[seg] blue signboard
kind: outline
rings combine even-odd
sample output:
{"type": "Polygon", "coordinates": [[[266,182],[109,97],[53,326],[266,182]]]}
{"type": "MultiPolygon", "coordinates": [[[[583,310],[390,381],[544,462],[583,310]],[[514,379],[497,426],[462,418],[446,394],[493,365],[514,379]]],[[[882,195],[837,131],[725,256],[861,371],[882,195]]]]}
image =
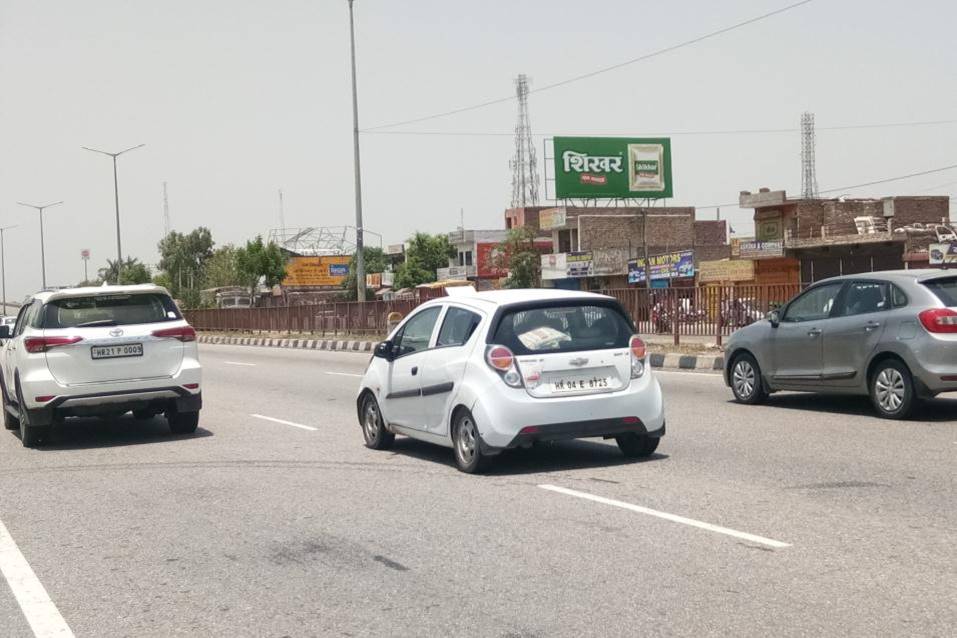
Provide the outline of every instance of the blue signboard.
{"type": "MultiPolygon", "coordinates": [[[[687,250],[649,257],[652,287],[660,287],[654,285],[657,280],[667,281],[674,278],[693,277],[695,273],[694,262],[694,254],[692,250],[687,250]]],[[[644,283],[646,277],[644,259],[634,259],[628,261],[628,283],[644,283]]]]}
{"type": "Polygon", "coordinates": [[[329,274],[332,276],[349,276],[349,266],[345,264],[329,264],[329,274]]]}

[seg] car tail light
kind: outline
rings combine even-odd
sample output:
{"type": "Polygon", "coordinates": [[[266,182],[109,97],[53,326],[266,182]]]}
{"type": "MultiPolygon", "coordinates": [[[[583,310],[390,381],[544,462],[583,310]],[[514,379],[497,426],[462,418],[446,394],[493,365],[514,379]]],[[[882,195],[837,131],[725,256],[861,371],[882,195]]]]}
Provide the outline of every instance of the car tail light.
{"type": "Polygon", "coordinates": [[[957,333],[957,312],[948,308],[935,308],[922,311],[918,316],[921,323],[929,333],[957,333]]]}
{"type": "Polygon", "coordinates": [[[152,332],[152,336],[163,338],[174,338],[184,342],[191,342],[196,340],[196,330],[190,326],[182,326],[178,327],[158,330],[152,332]]]}
{"type": "Polygon", "coordinates": [[[487,347],[485,358],[487,363],[492,369],[501,374],[505,383],[511,387],[522,387],[522,380],[516,366],[515,358],[510,349],[504,346],[496,345],[491,345],[487,347]]]}
{"type": "Polygon", "coordinates": [[[80,342],[84,338],[77,336],[52,336],[48,337],[29,337],[24,340],[24,346],[27,352],[32,353],[43,353],[57,346],[71,345],[80,342]]]}
{"type": "Polygon", "coordinates": [[[635,379],[640,377],[644,374],[645,368],[646,345],[639,336],[635,335],[631,337],[629,346],[631,354],[631,378],[635,379]]]}
{"type": "Polygon", "coordinates": [[[198,389],[200,387],[198,383],[190,383],[182,385],[184,388],[192,390],[198,389]]]}

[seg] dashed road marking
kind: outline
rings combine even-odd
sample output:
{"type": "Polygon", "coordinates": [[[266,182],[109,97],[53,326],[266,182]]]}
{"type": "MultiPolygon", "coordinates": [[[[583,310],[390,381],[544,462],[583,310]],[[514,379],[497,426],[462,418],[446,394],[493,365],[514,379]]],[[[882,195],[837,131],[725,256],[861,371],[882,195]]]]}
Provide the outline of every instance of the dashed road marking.
{"type": "Polygon", "coordinates": [[[232,361],[224,361],[225,364],[237,366],[248,366],[252,367],[257,365],[253,363],[240,362],[232,361]]]}
{"type": "Polygon", "coordinates": [[[355,373],[337,372],[327,371],[323,374],[338,376],[355,377],[360,378],[364,375],[355,373]]]}
{"type": "Polygon", "coordinates": [[[282,424],[306,430],[311,431],[315,431],[319,429],[317,428],[285,420],[258,414],[251,414],[252,417],[268,421],[282,424]]]}

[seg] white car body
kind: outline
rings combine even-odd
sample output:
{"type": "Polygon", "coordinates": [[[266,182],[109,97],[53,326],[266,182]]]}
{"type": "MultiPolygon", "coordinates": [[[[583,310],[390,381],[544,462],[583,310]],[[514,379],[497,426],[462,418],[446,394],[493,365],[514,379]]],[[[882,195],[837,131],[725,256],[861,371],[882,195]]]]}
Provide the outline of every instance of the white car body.
{"type": "Polygon", "coordinates": [[[172,419],[185,414],[196,420],[201,406],[201,373],[195,331],[185,322],[165,288],[153,285],[82,287],[35,293],[21,309],[13,329],[0,348],[0,368],[7,428],[27,417],[28,424],[20,423],[25,446],[31,429],[47,428],[57,419],[68,416],[115,415],[131,410],[141,414],[166,413],[174,431],[192,432],[196,426],[177,429],[172,419]],[[93,317],[95,325],[81,325],[93,317]]]}
{"type": "MultiPolygon", "coordinates": [[[[515,353],[512,385],[505,380],[510,373],[493,368],[487,357],[493,345],[499,322],[524,308],[546,312],[549,307],[599,306],[618,313],[633,335],[635,329],[615,299],[597,294],[554,290],[514,290],[459,294],[430,301],[416,308],[390,335],[389,340],[380,345],[361,382],[357,399],[362,423],[363,398],[371,393],[379,404],[383,425],[388,431],[453,448],[455,416],[466,409],[477,427],[480,449],[488,457],[505,449],[528,446],[535,442],[586,437],[610,438],[629,433],[656,439],[664,435],[665,419],[661,389],[647,362],[641,340],[627,342],[629,346],[570,351],[548,350],[515,353]],[[423,313],[437,314],[426,348],[409,353],[383,354],[397,338],[402,342],[405,328],[423,313]],[[474,313],[478,323],[464,345],[445,345],[438,340],[451,310],[474,313]],[[633,362],[630,344],[641,344],[640,358],[633,362]],[[574,384],[595,384],[596,388],[578,387],[574,384]]],[[[516,338],[528,340],[531,331],[516,338]]]]}

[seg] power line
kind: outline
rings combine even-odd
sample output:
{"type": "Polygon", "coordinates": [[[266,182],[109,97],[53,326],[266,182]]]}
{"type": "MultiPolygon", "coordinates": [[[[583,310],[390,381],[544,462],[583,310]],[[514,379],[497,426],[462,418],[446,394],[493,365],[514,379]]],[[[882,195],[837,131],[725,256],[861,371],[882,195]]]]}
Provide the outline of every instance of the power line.
{"type": "MultiPolygon", "coordinates": [[[[569,78],[531,90],[530,93],[536,93],[556,88],[612,71],[674,51],[718,36],[808,4],[814,0],[802,0],[792,4],[729,26],[661,49],[656,50],[628,60],[587,73],[569,78]]],[[[476,104],[422,117],[365,128],[363,132],[396,127],[476,110],[515,99],[514,94],[510,96],[489,100],[476,104]]]]}

